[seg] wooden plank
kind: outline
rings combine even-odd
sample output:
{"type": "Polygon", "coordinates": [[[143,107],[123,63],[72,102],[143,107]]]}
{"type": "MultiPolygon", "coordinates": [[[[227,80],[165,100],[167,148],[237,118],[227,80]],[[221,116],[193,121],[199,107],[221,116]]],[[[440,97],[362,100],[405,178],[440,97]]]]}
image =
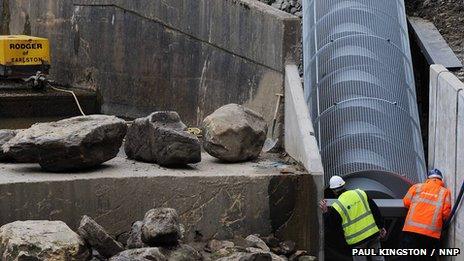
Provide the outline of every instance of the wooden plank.
{"type": "Polygon", "coordinates": [[[421,18],[415,17],[409,17],[408,20],[409,24],[414,36],[426,58],[429,64],[441,64],[445,67],[450,70],[456,70],[462,68],[463,66],[460,60],[456,56],[452,49],[449,46],[433,23],[427,20],[421,18]]]}

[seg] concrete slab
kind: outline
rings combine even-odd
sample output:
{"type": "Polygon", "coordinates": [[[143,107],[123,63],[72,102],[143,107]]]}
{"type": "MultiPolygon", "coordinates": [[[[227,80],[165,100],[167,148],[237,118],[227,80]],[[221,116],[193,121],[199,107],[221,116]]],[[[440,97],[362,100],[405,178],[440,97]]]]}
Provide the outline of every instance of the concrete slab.
{"type": "Polygon", "coordinates": [[[204,153],[202,162],[185,169],[167,169],[157,165],[131,161],[120,155],[95,171],[80,173],[57,174],[43,173],[37,165],[25,164],[0,164],[0,225],[16,220],[35,219],[62,220],[75,229],[82,214],[89,215],[115,235],[129,230],[133,221],[140,220],[148,209],[162,206],[176,208],[186,229],[186,239],[231,238],[235,236],[245,236],[252,233],[266,234],[273,233],[295,241],[301,248],[310,249],[311,220],[313,210],[316,206],[307,203],[314,202],[311,175],[302,169],[284,162],[274,155],[266,154],[257,161],[238,164],[223,164],[204,153]]]}
{"type": "Polygon", "coordinates": [[[293,64],[286,65],[285,84],[285,149],[291,156],[303,164],[308,171],[314,174],[323,174],[323,168],[318,146],[317,141],[314,135],[314,130],[307,106],[304,100],[303,87],[297,66],[293,64]]]}
{"type": "MultiPolygon", "coordinates": [[[[285,149],[288,154],[303,165],[311,176],[313,196],[309,202],[313,206],[317,205],[319,201],[323,198],[324,178],[324,173],[321,158],[319,151],[312,124],[306,103],[304,100],[303,89],[297,66],[294,64],[287,64],[285,70],[285,123],[284,127],[285,143],[285,149]]],[[[318,208],[311,216],[312,231],[311,236],[311,248],[315,253],[317,250],[319,259],[323,260],[323,243],[323,231],[322,214],[318,208]],[[312,242],[319,242],[318,244],[312,242]]]]}
{"type": "MultiPolygon", "coordinates": [[[[464,159],[464,89],[459,90],[458,105],[457,131],[456,161],[457,161],[455,182],[456,186],[454,188],[454,195],[457,196],[459,192],[461,184],[464,184],[464,161],[461,159],[464,159]]],[[[454,229],[455,229],[455,247],[462,249],[464,249],[464,208],[462,203],[460,208],[456,213],[454,229]]]]}
{"type": "Polygon", "coordinates": [[[408,20],[410,27],[412,30],[414,37],[416,37],[417,41],[429,64],[441,64],[448,69],[459,69],[463,67],[462,63],[457,57],[433,23],[425,19],[417,17],[409,17],[408,20]]]}
{"type": "MultiPolygon", "coordinates": [[[[462,159],[464,155],[464,84],[453,74],[448,71],[441,65],[432,65],[430,69],[430,98],[429,155],[429,168],[435,167],[441,169],[444,173],[444,179],[447,186],[452,192],[453,203],[464,179],[464,167],[462,159]]],[[[464,244],[464,236],[463,232],[464,224],[462,220],[463,211],[461,207],[449,230],[447,243],[449,247],[462,247],[464,244]]]]}

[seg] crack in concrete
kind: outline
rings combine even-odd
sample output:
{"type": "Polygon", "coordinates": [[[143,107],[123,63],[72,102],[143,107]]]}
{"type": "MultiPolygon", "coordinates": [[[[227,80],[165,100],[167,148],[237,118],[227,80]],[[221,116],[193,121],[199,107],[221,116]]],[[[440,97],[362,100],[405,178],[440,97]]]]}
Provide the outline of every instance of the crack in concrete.
{"type": "Polygon", "coordinates": [[[283,74],[283,69],[278,69],[255,60],[244,55],[239,54],[233,51],[231,51],[211,42],[202,39],[194,35],[172,26],[164,22],[157,18],[144,15],[134,10],[128,9],[124,7],[117,4],[92,4],[78,3],[74,2],[73,5],[80,7],[103,7],[101,8],[110,7],[119,9],[125,12],[139,17],[159,24],[168,29],[176,32],[186,36],[194,40],[205,44],[213,47],[219,50],[240,58],[252,63],[283,74]]]}

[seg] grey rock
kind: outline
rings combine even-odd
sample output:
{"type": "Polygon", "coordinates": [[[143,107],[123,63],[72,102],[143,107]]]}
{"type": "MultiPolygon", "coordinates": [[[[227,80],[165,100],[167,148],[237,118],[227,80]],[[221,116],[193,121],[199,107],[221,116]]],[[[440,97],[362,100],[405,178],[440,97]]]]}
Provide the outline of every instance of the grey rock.
{"type": "Polygon", "coordinates": [[[248,245],[249,246],[258,248],[267,252],[270,252],[270,249],[263,240],[256,235],[250,235],[245,238],[245,239],[248,245]]]}
{"type": "Polygon", "coordinates": [[[34,256],[29,254],[28,252],[24,251],[20,251],[18,255],[17,261],[40,261],[42,260],[34,256]]]}
{"type": "Polygon", "coordinates": [[[3,129],[4,130],[0,130],[0,162],[10,162],[14,161],[14,159],[3,152],[2,146],[7,142],[13,138],[14,138],[18,131],[17,130],[13,130],[3,129]]]}
{"type": "Polygon", "coordinates": [[[274,261],[287,261],[288,259],[284,256],[280,256],[276,254],[269,251],[266,251],[260,248],[251,247],[247,247],[249,248],[246,248],[246,251],[250,253],[267,253],[271,256],[271,260],[274,261]]]}
{"type": "Polygon", "coordinates": [[[125,246],[129,249],[139,248],[148,247],[142,240],[142,230],[143,222],[141,221],[138,221],[134,222],[131,228],[131,230],[129,234],[129,238],[127,240],[127,246],[125,246]]]}
{"type": "Polygon", "coordinates": [[[236,245],[233,242],[229,241],[224,241],[213,239],[208,242],[205,247],[204,250],[211,253],[218,251],[221,249],[228,248],[232,248],[236,245]]]}
{"type": "Polygon", "coordinates": [[[303,250],[298,250],[293,254],[289,257],[289,260],[292,261],[298,261],[298,258],[302,256],[306,256],[308,254],[307,251],[303,250]]]}
{"type": "Polygon", "coordinates": [[[107,258],[101,255],[97,250],[93,249],[92,250],[92,257],[91,261],[96,261],[107,260],[107,258]]]}
{"type": "Polygon", "coordinates": [[[232,255],[225,257],[223,257],[216,260],[220,261],[272,261],[272,258],[270,253],[259,252],[255,253],[251,253],[237,252],[238,253],[233,253],[232,255]]]}
{"type": "Polygon", "coordinates": [[[262,237],[261,238],[266,244],[268,246],[271,248],[275,248],[279,247],[280,243],[279,239],[272,235],[268,235],[270,236],[262,237]]]}
{"type": "Polygon", "coordinates": [[[294,0],[260,0],[258,1],[264,2],[272,6],[273,7],[286,12],[289,13],[302,17],[301,14],[302,8],[302,4],[301,0],[296,1],[294,0]]]}
{"type": "Polygon", "coordinates": [[[110,258],[109,261],[167,261],[168,259],[161,252],[159,248],[140,248],[136,249],[132,249],[121,252],[118,254],[110,258]]]}
{"type": "Polygon", "coordinates": [[[296,246],[295,242],[288,240],[286,241],[280,242],[279,247],[275,248],[275,253],[281,255],[290,256],[296,252],[296,246]]]}
{"type": "Polygon", "coordinates": [[[124,147],[126,155],[131,159],[147,162],[156,163],[163,166],[182,165],[201,162],[201,146],[200,142],[196,136],[187,132],[185,124],[181,120],[177,112],[171,111],[162,111],[153,113],[147,117],[136,119],[128,130],[124,147]]]}
{"type": "Polygon", "coordinates": [[[85,215],[81,219],[78,230],[78,234],[94,249],[100,254],[104,257],[108,258],[124,250],[123,246],[109,235],[102,227],[91,218],[85,215]]]}
{"type": "Polygon", "coordinates": [[[300,256],[298,259],[298,261],[313,261],[317,260],[317,258],[313,256],[305,255],[304,256],[300,256]]]}
{"type": "Polygon", "coordinates": [[[181,231],[179,222],[179,218],[176,210],[169,208],[158,208],[149,210],[145,215],[143,222],[142,229],[142,241],[146,244],[153,247],[158,246],[172,246],[177,245],[179,240],[181,236],[181,231]]]}
{"type": "Polygon", "coordinates": [[[89,115],[70,118],[55,122],[34,124],[33,126],[20,132],[13,138],[3,145],[3,151],[19,162],[35,163],[39,163],[44,170],[56,172],[85,169],[97,166],[115,157],[118,153],[127,128],[125,121],[114,116],[98,115],[89,115]]]}
{"type": "Polygon", "coordinates": [[[0,250],[2,252],[2,260],[36,260],[59,261],[65,260],[74,261],[87,260],[90,254],[84,243],[79,236],[68,227],[64,222],[58,221],[18,221],[6,224],[0,227],[0,250]]]}
{"type": "Polygon", "coordinates": [[[218,109],[210,115],[205,118],[203,122],[203,146],[206,152],[215,157],[224,161],[231,162],[238,162],[256,159],[259,155],[261,151],[266,138],[267,130],[267,125],[263,117],[257,113],[249,109],[237,104],[228,104],[218,109]]]}
{"type": "Polygon", "coordinates": [[[180,245],[180,246],[170,249],[163,249],[161,250],[164,255],[171,261],[199,261],[203,259],[201,254],[195,249],[192,247],[188,245],[180,245]]]}
{"type": "Polygon", "coordinates": [[[122,245],[125,247],[126,247],[128,240],[130,236],[130,231],[124,231],[120,233],[115,236],[116,241],[117,241],[122,245]]]}

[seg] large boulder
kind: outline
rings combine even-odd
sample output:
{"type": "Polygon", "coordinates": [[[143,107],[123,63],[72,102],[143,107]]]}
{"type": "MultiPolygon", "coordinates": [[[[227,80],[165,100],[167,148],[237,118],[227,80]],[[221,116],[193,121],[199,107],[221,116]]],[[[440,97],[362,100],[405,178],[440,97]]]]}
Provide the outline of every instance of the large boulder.
{"type": "Polygon", "coordinates": [[[203,146],[206,152],[215,157],[224,161],[231,162],[237,162],[255,159],[259,156],[266,139],[267,129],[267,125],[263,117],[257,113],[249,109],[237,104],[228,104],[218,109],[210,115],[205,118],[203,122],[203,146]]]}
{"type": "Polygon", "coordinates": [[[14,160],[11,157],[4,153],[2,146],[7,142],[13,138],[14,138],[18,131],[16,130],[2,129],[4,130],[0,130],[0,162],[10,162],[14,160]]]}
{"type": "Polygon", "coordinates": [[[181,237],[181,230],[179,222],[179,218],[176,210],[169,208],[158,208],[149,210],[145,215],[143,222],[142,229],[142,241],[146,244],[153,247],[156,246],[173,246],[178,244],[178,241],[181,237]]]}
{"type": "Polygon", "coordinates": [[[154,248],[144,248],[132,249],[121,252],[118,254],[110,258],[109,261],[166,261],[168,260],[161,252],[159,248],[158,248],[152,247],[154,248]]]}
{"type": "Polygon", "coordinates": [[[107,258],[111,257],[124,250],[123,246],[109,235],[102,227],[91,218],[85,215],[81,219],[78,229],[78,233],[93,249],[97,250],[100,255],[107,258]]]}
{"type": "Polygon", "coordinates": [[[20,132],[13,138],[3,145],[4,152],[15,158],[18,162],[39,163],[44,170],[56,172],[84,169],[94,167],[115,157],[118,153],[127,129],[125,121],[114,116],[98,115],[91,115],[89,116],[81,116],[48,123],[39,123],[34,125],[28,129],[20,132]]]}
{"type": "Polygon", "coordinates": [[[90,254],[84,243],[78,235],[74,232],[64,223],[60,221],[18,221],[1,226],[0,228],[0,255],[4,261],[23,260],[45,260],[49,261],[76,260],[87,260],[90,254]]]}
{"type": "Polygon", "coordinates": [[[200,142],[196,136],[187,132],[187,127],[181,120],[177,112],[171,111],[161,111],[153,113],[147,117],[136,119],[129,128],[127,134],[124,148],[126,154],[129,158],[145,162],[156,163],[163,166],[182,165],[201,162],[201,146],[200,142]]]}

